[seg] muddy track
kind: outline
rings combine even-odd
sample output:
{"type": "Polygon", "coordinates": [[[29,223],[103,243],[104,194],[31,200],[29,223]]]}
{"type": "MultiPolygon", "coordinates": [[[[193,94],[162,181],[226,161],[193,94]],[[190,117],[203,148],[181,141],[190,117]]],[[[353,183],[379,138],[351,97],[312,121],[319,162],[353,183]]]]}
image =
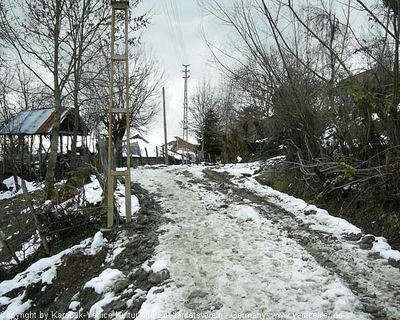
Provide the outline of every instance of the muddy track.
{"type": "MultiPolygon", "coordinates": [[[[308,225],[292,214],[271,203],[266,199],[248,190],[237,187],[231,180],[227,173],[221,173],[207,169],[203,171],[208,180],[191,179],[192,183],[202,184],[205,189],[217,191],[229,196],[232,202],[250,202],[259,206],[259,212],[268,219],[274,222],[277,228],[285,232],[288,237],[294,240],[310,253],[319,264],[331,272],[336,274],[344,281],[363,304],[365,312],[369,313],[373,319],[399,319],[396,315],[400,307],[400,280],[398,276],[399,269],[386,264],[373,252],[359,249],[357,241],[338,239],[335,236],[311,229],[308,225]]],[[[191,175],[186,170],[185,175],[191,175]]],[[[244,175],[243,179],[248,179],[244,175]]]]}

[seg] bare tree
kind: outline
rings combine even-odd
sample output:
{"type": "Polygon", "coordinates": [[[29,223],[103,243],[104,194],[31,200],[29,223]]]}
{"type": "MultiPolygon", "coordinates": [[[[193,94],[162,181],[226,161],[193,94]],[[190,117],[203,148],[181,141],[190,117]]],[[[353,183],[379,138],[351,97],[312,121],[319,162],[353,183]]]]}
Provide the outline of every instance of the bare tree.
{"type": "MultiPolygon", "coordinates": [[[[129,72],[130,78],[129,94],[130,102],[130,119],[131,127],[138,132],[144,132],[154,118],[158,111],[159,93],[164,81],[164,73],[158,65],[157,61],[150,55],[146,55],[143,47],[132,47],[130,54],[130,68],[129,72]]],[[[85,95],[86,99],[84,112],[92,127],[100,134],[107,132],[108,125],[110,65],[108,51],[103,51],[98,60],[88,65],[90,69],[86,72],[98,74],[96,78],[87,83],[85,90],[85,95]]],[[[112,126],[113,142],[116,149],[116,164],[122,166],[122,142],[126,129],[126,114],[114,114],[112,121],[112,126]]],[[[122,87],[118,87],[116,91],[115,103],[121,108],[125,106],[124,94],[122,87]]],[[[123,68],[120,70],[116,68],[115,83],[124,83],[118,80],[124,79],[125,75],[123,68]]]]}
{"type": "Polygon", "coordinates": [[[70,55],[65,54],[65,46],[68,35],[65,16],[63,13],[67,6],[68,2],[64,0],[44,0],[40,2],[28,0],[18,0],[17,6],[15,1],[6,2],[0,13],[0,23],[4,31],[3,35],[9,47],[14,50],[23,65],[46,87],[52,92],[54,101],[54,121],[52,130],[50,154],[48,164],[45,181],[46,197],[50,197],[54,188],[54,181],[58,147],[58,142],[63,91],[64,91],[67,81],[73,69],[73,60],[70,55]],[[47,77],[46,73],[51,75],[51,78],[47,77]],[[15,11],[16,6],[19,12],[15,11]]]}
{"type": "Polygon", "coordinates": [[[387,10],[387,14],[383,14],[379,11],[380,7],[378,6],[374,9],[361,1],[357,0],[357,3],[365,10],[369,13],[379,27],[381,27],[385,34],[385,45],[389,45],[390,49],[393,54],[392,59],[391,69],[393,77],[391,100],[391,106],[389,110],[389,115],[391,122],[392,132],[391,136],[396,145],[400,146],[400,115],[398,110],[398,106],[400,102],[400,6],[397,1],[387,0],[383,0],[382,3],[387,10]]]}
{"type": "Polygon", "coordinates": [[[11,117],[13,113],[13,107],[8,98],[8,94],[12,92],[11,91],[10,88],[8,84],[12,81],[12,75],[9,68],[7,68],[7,66],[0,64],[0,75],[1,73],[0,80],[0,124],[2,124],[8,121],[11,117]]]}
{"type": "Polygon", "coordinates": [[[18,63],[12,66],[10,66],[8,71],[9,77],[8,81],[4,84],[7,89],[12,95],[12,99],[9,99],[11,117],[21,110],[28,110],[42,108],[53,108],[53,96],[49,89],[41,84],[33,74],[25,67],[22,64],[18,63]]]}
{"type": "Polygon", "coordinates": [[[201,145],[201,151],[204,151],[206,130],[206,121],[211,112],[218,114],[219,113],[220,99],[217,94],[217,91],[211,86],[210,82],[206,82],[204,79],[196,88],[191,98],[191,105],[189,105],[189,116],[190,114],[189,126],[192,132],[196,133],[197,136],[200,137],[201,145]]]}
{"type": "Polygon", "coordinates": [[[74,107],[74,126],[71,147],[70,167],[73,171],[77,166],[77,144],[79,116],[82,97],[80,92],[83,88],[84,82],[82,82],[85,65],[95,58],[99,51],[95,49],[100,47],[100,40],[107,37],[106,31],[109,31],[107,20],[110,20],[108,3],[104,2],[95,2],[87,0],[73,2],[66,14],[68,20],[70,35],[67,42],[73,62],[72,76],[68,83],[68,90],[70,91],[72,103],[74,107]]]}
{"type": "MultiPolygon", "coordinates": [[[[4,73],[2,73],[2,77],[0,80],[0,125],[6,124],[11,119],[14,114],[16,109],[16,105],[10,101],[9,96],[13,92],[9,85],[13,80],[13,76],[11,68],[7,68],[7,64],[0,66],[0,70],[4,69],[4,73]]],[[[15,161],[16,160],[15,156],[16,152],[17,144],[15,140],[12,136],[8,140],[5,135],[2,138],[1,150],[2,152],[2,170],[4,174],[7,170],[11,170],[16,188],[17,192],[19,188],[18,176],[18,172],[17,167],[15,161]]]]}
{"type": "MultiPolygon", "coordinates": [[[[108,51],[109,44],[108,40],[110,31],[110,7],[108,2],[103,2],[88,0],[82,0],[74,2],[66,13],[69,22],[70,36],[67,42],[71,54],[73,58],[73,74],[69,82],[69,98],[74,106],[75,114],[75,123],[79,123],[79,115],[81,107],[87,98],[84,94],[86,86],[90,86],[92,82],[96,81],[96,77],[102,77],[102,72],[91,72],[89,65],[99,62],[98,56],[108,51]]],[[[137,31],[146,26],[148,22],[146,14],[133,18],[133,14],[129,14],[129,21],[131,28],[129,36],[129,41],[130,47],[134,47],[138,45],[137,31]]],[[[72,168],[76,168],[76,150],[77,144],[78,126],[75,126],[73,134],[70,163],[72,168]]],[[[131,1],[129,8],[132,12],[140,1],[131,1]]],[[[117,15],[117,19],[122,18],[117,15]]]]}
{"type": "MultiPolygon", "coordinates": [[[[46,177],[46,188],[48,196],[53,188],[56,157],[57,159],[59,122],[61,107],[69,103],[75,107],[75,123],[78,123],[80,107],[86,99],[83,95],[84,87],[94,82],[94,78],[101,76],[100,72],[91,73],[88,64],[98,62],[97,56],[104,51],[104,46],[109,46],[107,40],[110,30],[110,10],[109,3],[104,1],[80,0],[73,1],[61,0],[47,0],[39,2],[30,0],[18,0],[18,11],[15,11],[15,2],[5,0],[5,6],[1,8],[1,23],[3,27],[1,33],[9,47],[14,50],[24,67],[46,88],[51,92],[55,112],[54,123],[51,138],[51,145],[49,161],[46,177]]],[[[130,16],[131,24],[131,31],[135,32],[147,24],[147,15],[138,16],[134,18],[130,16]]],[[[72,142],[72,167],[76,166],[76,150],[78,127],[75,125],[72,142]]],[[[137,44],[137,38],[131,35],[129,40],[132,47],[137,44]]],[[[139,1],[132,1],[130,8],[135,8],[139,1]]],[[[26,105],[27,95],[24,99],[26,105]]]]}

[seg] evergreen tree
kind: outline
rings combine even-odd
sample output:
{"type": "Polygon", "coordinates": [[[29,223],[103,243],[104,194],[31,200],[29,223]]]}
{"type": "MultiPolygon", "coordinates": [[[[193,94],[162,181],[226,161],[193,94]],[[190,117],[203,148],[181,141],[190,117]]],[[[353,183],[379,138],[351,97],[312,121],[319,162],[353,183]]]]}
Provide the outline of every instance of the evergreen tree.
{"type": "Polygon", "coordinates": [[[203,146],[203,151],[209,154],[212,162],[216,162],[216,156],[221,156],[222,146],[219,124],[220,120],[216,111],[212,109],[206,111],[204,118],[203,130],[197,132],[197,137],[199,145],[203,146]]]}

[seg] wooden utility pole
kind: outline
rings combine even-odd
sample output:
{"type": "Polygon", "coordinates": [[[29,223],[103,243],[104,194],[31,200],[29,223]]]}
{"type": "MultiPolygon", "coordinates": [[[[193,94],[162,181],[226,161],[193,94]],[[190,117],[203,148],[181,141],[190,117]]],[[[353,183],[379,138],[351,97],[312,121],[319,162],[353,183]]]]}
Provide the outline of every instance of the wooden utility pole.
{"type": "MultiPolygon", "coordinates": [[[[183,139],[184,141],[188,141],[188,102],[187,85],[187,81],[190,76],[188,76],[189,71],[188,68],[191,64],[183,64],[184,69],[183,71],[185,75],[184,76],[184,97],[183,110],[184,108],[183,117],[183,139]]],[[[185,155],[186,151],[183,151],[183,160],[182,164],[184,164],[186,159],[185,155]]]]}
{"type": "Polygon", "coordinates": [[[165,93],[165,89],[163,86],[162,90],[163,102],[163,111],[164,129],[164,134],[165,152],[165,164],[167,165],[169,164],[168,157],[167,139],[167,129],[166,114],[166,110],[165,93]]]}
{"type": "Polygon", "coordinates": [[[125,179],[125,188],[126,222],[131,222],[131,188],[130,165],[130,129],[129,86],[129,68],[128,45],[128,31],[129,9],[129,0],[121,1],[111,0],[112,12],[111,37],[110,78],[110,90],[109,113],[109,124],[108,157],[108,197],[107,228],[113,227],[114,213],[114,181],[116,176],[123,176],[125,179]],[[114,114],[125,114],[126,120],[126,141],[127,169],[122,171],[117,171],[113,160],[114,156],[114,149],[112,139],[112,125],[114,114]],[[115,26],[117,13],[124,16],[123,22],[124,26],[120,29],[115,26]],[[117,64],[117,71],[124,70],[125,79],[121,82],[114,78],[118,73],[114,71],[117,64]],[[116,44],[116,33],[124,33],[124,41],[123,46],[116,44]],[[125,106],[119,106],[115,94],[124,95],[125,102],[125,106]],[[116,52],[120,47],[124,52],[116,52]]]}

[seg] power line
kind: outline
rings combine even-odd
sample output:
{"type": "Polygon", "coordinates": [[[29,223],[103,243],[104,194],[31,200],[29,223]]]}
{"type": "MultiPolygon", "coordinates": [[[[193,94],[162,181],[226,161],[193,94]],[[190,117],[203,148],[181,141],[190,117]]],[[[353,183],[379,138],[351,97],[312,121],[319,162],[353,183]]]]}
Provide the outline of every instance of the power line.
{"type": "Polygon", "coordinates": [[[174,25],[172,21],[170,12],[168,8],[168,3],[167,5],[166,0],[163,0],[162,2],[166,16],[167,24],[172,41],[175,51],[182,61],[183,59],[183,55],[181,47],[179,40],[179,38],[175,30],[174,25]]]}
{"type": "Polygon", "coordinates": [[[175,18],[175,24],[179,41],[181,52],[182,50],[183,57],[185,60],[183,61],[186,61],[187,56],[185,48],[185,44],[183,34],[182,32],[181,21],[178,7],[176,3],[176,0],[170,0],[172,11],[175,18]]]}
{"type": "Polygon", "coordinates": [[[173,46],[178,56],[181,55],[179,48],[177,37],[174,30],[171,17],[169,11],[168,6],[165,1],[166,0],[163,0],[162,3],[165,12],[165,16],[167,21],[167,26],[169,30],[170,36],[171,37],[173,46]]]}

